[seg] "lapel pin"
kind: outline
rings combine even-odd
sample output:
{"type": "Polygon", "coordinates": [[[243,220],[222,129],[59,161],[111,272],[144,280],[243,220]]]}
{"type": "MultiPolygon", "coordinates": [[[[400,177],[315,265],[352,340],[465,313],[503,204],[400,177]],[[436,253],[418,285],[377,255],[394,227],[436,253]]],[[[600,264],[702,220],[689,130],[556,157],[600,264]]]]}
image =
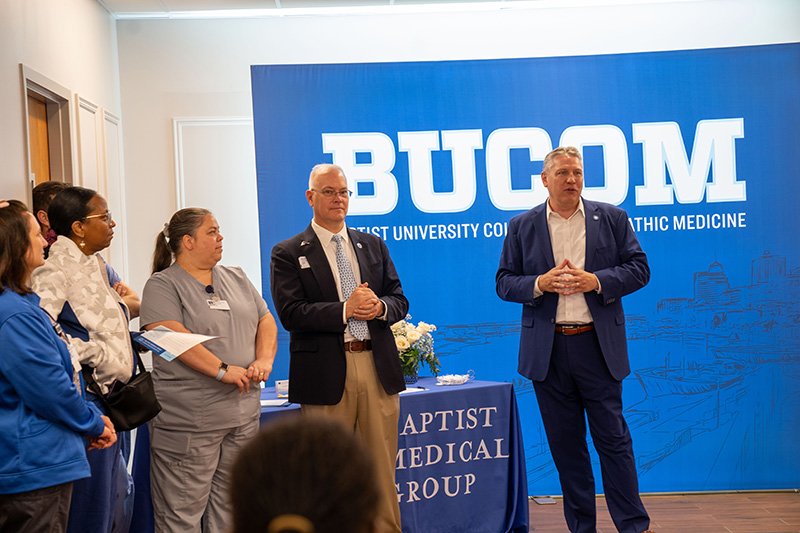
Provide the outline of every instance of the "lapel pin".
{"type": "Polygon", "coordinates": [[[599,215],[595,214],[594,214],[592,218],[596,221],[600,219],[599,215]]]}
{"type": "Polygon", "coordinates": [[[308,241],[303,240],[300,244],[301,247],[306,246],[310,244],[310,242],[308,241]]]}
{"type": "Polygon", "coordinates": [[[357,248],[361,249],[362,248],[362,244],[359,242],[356,243],[357,248]]]}

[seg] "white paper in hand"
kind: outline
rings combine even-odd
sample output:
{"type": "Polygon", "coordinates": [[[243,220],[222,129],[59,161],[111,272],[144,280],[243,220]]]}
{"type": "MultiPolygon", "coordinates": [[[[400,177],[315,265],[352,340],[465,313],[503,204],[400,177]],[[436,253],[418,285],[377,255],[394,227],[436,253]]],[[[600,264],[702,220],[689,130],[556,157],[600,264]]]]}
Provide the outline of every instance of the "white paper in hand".
{"type": "Polygon", "coordinates": [[[169,329],[163,326],[159,326],[144,333],[136,340],[139,344],[147,348],[167,361],[171,361],[193,347],[205,341],[213,339],[218,337],[190,333],[176,332],[169,329]]]}

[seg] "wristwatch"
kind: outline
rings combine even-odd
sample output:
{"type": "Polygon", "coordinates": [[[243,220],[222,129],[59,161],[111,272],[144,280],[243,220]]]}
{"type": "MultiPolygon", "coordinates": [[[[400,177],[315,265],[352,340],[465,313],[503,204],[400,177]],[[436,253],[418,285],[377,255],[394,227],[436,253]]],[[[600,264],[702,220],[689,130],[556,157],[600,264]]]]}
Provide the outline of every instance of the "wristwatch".
{"type": "Polygon", "coordinates": [[[215,379],[220,382],[228,369],[228,364],[224,362],[221,361],[218,368],[218,373],[215,379]]]}

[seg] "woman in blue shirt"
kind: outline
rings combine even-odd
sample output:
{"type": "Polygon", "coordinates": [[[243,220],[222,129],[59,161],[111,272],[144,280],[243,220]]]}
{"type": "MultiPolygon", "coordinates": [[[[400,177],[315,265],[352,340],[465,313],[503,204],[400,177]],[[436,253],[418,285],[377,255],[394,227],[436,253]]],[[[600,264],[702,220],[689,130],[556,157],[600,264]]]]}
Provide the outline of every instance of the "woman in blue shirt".
{"type": "Polygon", "coordinates": [[[30,290],[31,272],[44,263],[44,241],[36,220],[20,201],[0,201],[0,530],[17,532],[34,531],[64,532],[66,528],[73,481],[90,476],[85,449],[103,449],[116,443],[116,434],[110,421],[84,400],[80,393],[79,369],[63,334],[53,321],[39,306],[39,297],[30,290]]]}

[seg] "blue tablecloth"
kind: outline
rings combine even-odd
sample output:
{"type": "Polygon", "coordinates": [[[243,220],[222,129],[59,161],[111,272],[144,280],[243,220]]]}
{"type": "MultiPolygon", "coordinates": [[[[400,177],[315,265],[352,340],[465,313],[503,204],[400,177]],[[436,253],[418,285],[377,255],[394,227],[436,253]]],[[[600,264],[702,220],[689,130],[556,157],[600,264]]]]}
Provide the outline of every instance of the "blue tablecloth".
{"type": "MultiPolygon", "coordinates": [[[[404,532],[445,533],[476,533],[527,532],[529,528],[526,469],[519,419],[512,384],[476,381],[457,386],[437,386],[434,378],[423,378],[413,386],[425,389],[401,395],[400,435],[396,479],[404,532]]],[[[146,427],[141,427],[137,432],[133,471],[136,488],[132,533],[145,533],[153,531],[149,483],[149,434],[146,427]]],[[[291,413],[299,413],[299,406],[292,404],[287,407],[262,407],[262,425],[276,417],[291,413]]],[[[268,388],[261,393],[263,399],[275,399],[274,389],[268,388]]]]}
{"type": "Polygon", "coordinates": [[[472,533],[527,532],[529,524],[526,471],[523,446],[515,396],[511,384],[476,381],[457,386],[437,386],[434,378],[423,378],[415,385],[427,390],[401,395],[401,406],[399,448],[396,474],[403,532],[445,533],[468,532],[472,533]]]}

